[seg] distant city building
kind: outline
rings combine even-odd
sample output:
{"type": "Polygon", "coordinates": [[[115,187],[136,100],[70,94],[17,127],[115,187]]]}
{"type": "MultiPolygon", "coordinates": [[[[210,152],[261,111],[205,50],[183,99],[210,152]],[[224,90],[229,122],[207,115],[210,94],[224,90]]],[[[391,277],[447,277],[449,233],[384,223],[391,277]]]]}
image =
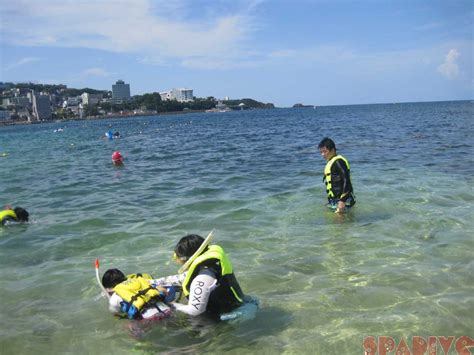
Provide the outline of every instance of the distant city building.
{"type": "Polygon", "coordinates": [[[19,119],[31,121],[31,114],[29,110],[30,109],[24,108],[21,109],[16,111],[16,114],[21,118],[19,119]]]}
{"type": "MultiPolygon", "coordinates": [[[[78,97],[70,97],[65,101],[66,105],[66,107],[77,106],[82,103],[82,97],[80,96],[76,96],[78,97]]],[[[64,104],[63,102],[63,106],[64,108],[64,104]]]]}
{"type": "Polygon", "coordinates": [[[112,85],[112,96],[113,100],[120,101],[126,101],[130,100],[130,86],[129,84],[125,84],[123,80],[119,80],[116,82],[117,83],[112,85]]]}
{"type": "Polygon", "coordinates": [[[27,87],[24,87],[20,88],[16,88],[14,91],[14,95],[17,96],[27,96],[31,91],[32,90],[27,87]]]}
{"type": "Polygon", "coordinates": [[[172,89],[172,95],[176,100],[180,102],[184,102],[193,101],[193,90],[191,89],[179,88],[181,89],[172,89]]]}
{"type": "Polygon", "coordinates": [[[54,107],[58,107],[56,106],[61,105],[61,101],[59,96],[55,94],[50,94],[49,97],[50,95],[50,99],[51,105],[54,107]]]}
{"type": "Polygon", "coordinates": [[[161,100],[165,101],[166,100],[171,100],[172,98],[171,91],[164,91],[166,92],[161,92],[159,93],[161,98],[161,100]]]}
{"type": "Polygon", "coordinates": [[[98,105],[102,98],[102,94],[94,94],[86,93],[86,92],[81,95],[83,105],[94,106],[98,105]]]}
{"type": "Polygon", "coordinates": [[[176,100],[179,102],[186,102],[193,101],[193,90],[191,89],[179,88],[180,89],[173,88],[172,90],[163,92],[160,92],[161,99],[164,100],[176,100]]]}
{"type": "Polygon", "coordinates": [[[0,82],[0,90],[2,90],[9,89],[13,87],[13,83],[8,83],[0,82]]]}
{"type": "Polygon", "coordinates": [[[222,110],[227,109],[227,105],[225,104],[224,104],[220,99],[216,105],[216,109],[222,110]]]}
{"type": "Polygon", "coordinates": [[[11,111],[5,110],[0,110],[0,120],[9,120],[11,116],[13,113],[11,111]]]}
{"type": "Polygon", "coordinates": [[[52,114],[51,109],[50,100],[49,96],[41,95],[34,95],[33,93],[33,113],[34,117],[38,120],[49,120],[52,118],[52,114]]]}
{"type": "Polygon", "coordinates": [[[3,99],[3,106],[7,106],[6,107],[10,106],[14,106],[20,108],[30,107],[30,100],[26,97],[11,97],[13,98],[9,98],[3,99]]]}

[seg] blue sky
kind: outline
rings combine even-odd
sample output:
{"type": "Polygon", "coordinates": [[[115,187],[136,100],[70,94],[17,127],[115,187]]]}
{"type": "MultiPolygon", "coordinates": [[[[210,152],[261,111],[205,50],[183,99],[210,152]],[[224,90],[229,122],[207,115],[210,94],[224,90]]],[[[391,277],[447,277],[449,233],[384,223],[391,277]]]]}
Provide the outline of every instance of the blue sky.
{"type": "Polygon", "coordinates": [[[364,1],[320,0],[233,1],[173,0],[2,0],[0,8],[0,81],[51,83],[61,83],[74,88],[90,87],[109,91],[116,80],[121,79],[130,84],[132,95],[183,87],[192,88],[197,97],[236,98],[249,97],[281,107],[291,106],[296,103],[328,105],[473,99],[473,32],[474,4],[472,0],[433,1],[401,0],[397,1],[369,0],[364,1]]]}

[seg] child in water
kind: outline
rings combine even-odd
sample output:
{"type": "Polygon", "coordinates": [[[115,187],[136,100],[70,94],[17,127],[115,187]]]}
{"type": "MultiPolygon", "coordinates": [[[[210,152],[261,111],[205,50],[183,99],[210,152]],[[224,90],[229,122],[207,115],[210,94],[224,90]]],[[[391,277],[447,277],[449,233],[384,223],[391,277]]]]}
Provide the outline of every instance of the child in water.
{"type": "Polygon", "coordinates": [[[6,206],[4,210],[0,212],[0,225],[4,226],[6,225],[13,224],[24,223],[28,222],[29,218],[29,213],[24,209],[20,207],[17,207],[13,208],[10,206],[6,206]]]}
{"type": "Polygon", "coordinates": [[[167,278],[153,279],[150,274],[138,273],[125,276],[122,271],[115,269],[109,269],[104,274],[102,278],[102,284],[110,296],[109,301],[109,309],[112,313],[132,319],[138,319],[157,320],[171,316],[171,308],[170,303],[179,298],[180,293],[179,280],[172,280],[167,278]],[[165,288],[165,284],[170,285],[165,288]]]}

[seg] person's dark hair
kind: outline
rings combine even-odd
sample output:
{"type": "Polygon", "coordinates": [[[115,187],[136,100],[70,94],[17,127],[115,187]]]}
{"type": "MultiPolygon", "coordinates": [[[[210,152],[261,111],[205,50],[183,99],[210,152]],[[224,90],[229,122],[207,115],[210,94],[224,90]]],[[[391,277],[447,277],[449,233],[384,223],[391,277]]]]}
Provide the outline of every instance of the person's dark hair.
{"type": "Polygon", "coordinates": [[[126,277],[120,270],[116,269],[109,269],[103,274],[102,281],[102,285],[106,288],[112,288],[116,286],[118,284],[126,280],[126,277]]]}
{"type": "Polygon", "coordinates": [[[336,146],[333,140],[328,137],[326,137],[322,139],[318,146],[319,150],[320,149],[324,147],[325,147],[329,150],[336,150],[336,146]]]}
{"type": "Polygon", "coordinates": [[[181,258],[183,257],[188,258],[192,256],[199,248],[205,239],[198,235],[194,234],[190,234],[183,237],[179,240],[175,247],[175,252],[177,256],[181,258]]]}
{"type": "Polygon", "coordinates": [[[14,213],[16,214],[18,221],[24,222],[28,222],[29,218],[29,213],[24,209],[20,207],[15,207],[14,209],[14,213]]]}

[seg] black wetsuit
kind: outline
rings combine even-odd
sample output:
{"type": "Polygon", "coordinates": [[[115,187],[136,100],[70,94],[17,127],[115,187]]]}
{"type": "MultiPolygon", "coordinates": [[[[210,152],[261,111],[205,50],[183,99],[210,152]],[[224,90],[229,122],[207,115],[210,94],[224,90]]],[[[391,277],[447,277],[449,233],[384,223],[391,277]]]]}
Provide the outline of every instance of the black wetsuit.
{"type": "Polygon", "coordinates": [[[350,174],[347,167],[346,163],[342,159],[338,159],[331,165],[331,180],[332,190],[334,194],[334,199],[329,199],[330,204],[337,204],[338,201],[343,201],[348,208],[354,205],[356,201],[353,195],[353,190],[350,178],[350,174]]]}

